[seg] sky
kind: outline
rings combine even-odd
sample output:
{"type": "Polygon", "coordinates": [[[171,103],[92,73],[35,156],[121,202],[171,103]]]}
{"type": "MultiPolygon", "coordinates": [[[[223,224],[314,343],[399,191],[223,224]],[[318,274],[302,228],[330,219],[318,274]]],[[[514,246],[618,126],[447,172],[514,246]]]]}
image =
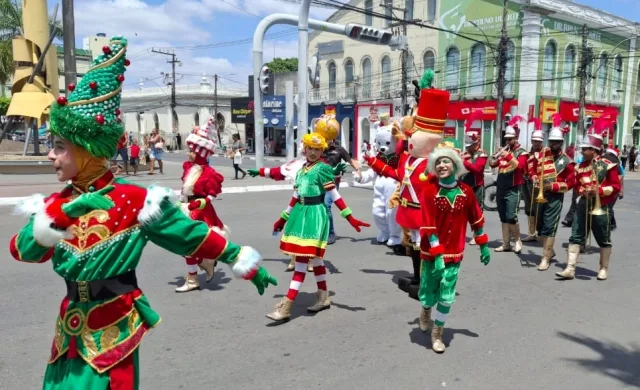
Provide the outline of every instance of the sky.
{"type": "MultiPolygon", "coordinates": [[[[274,13],[285,13],[297,15],[300,7],[295,0],[83,0],[75,2],[75,20],[76,46],[82,49],[82,38],[102,32],[108,36],[121,35],[129,40],[128,57],[132,63],[126,74],[125,88],[137,88],[141,78],[148,78],[144,85],[151,87],[163,82],[160,72],[169,72],[171,68],[167,61],[168,57],[150,52],[150,48],[173,48],[182,64],[177,70],[179,77],[178,85],[198,84],[204,72],[208,75],[218,74],[221,78],[219,83],[223,88],[247,88],[247,77],[252,71],[252,37],[259,22],[267,15],[274,13]]],[[[275,57],[297,57],[297,31],[295,26],[272,26],[267,33],[274,36],[265,41],[264,48],[265,63],[275,57]]],[[[582,0],[577,2],[640,22],[640,0],[582,0]]],[[[323,20],[333,13],[336,9],[312,7],[311,18],[323,20]]],[[[49,8],[53,9],[56,1],[49,1],[49,8]]],[[[354,19],[362,19],[357,14],[354,19]]]]}

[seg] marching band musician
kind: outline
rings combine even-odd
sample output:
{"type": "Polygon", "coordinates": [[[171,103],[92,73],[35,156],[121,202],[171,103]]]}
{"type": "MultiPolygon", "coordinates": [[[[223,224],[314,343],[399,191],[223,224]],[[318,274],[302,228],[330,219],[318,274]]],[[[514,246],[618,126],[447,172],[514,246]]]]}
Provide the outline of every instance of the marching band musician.
{"type": "Polygon", "coordinates": [[[603,139],[601,135],[604,129],[610,126],[605,119],[600,118],[595,120],[591,133],[586,136],[580,146],[582,150],[583,160],[576,168],[576,176],[579,198],[572,225],[572,231],[569,241],[567,266],[563,271],[555,274],[560,278],[569,280],[575,278],[575,270],[580,251],[580,246],[586,244],[586,238],[590,229],[600,249],[600,268],[597,276],[597,280],[606,280],[608,276],[608,269],[612,248],[609,206],[617,197],[621,187],[617,164],[599,156],[603,146],[603,139]]]}
{"type": "Polygon", "coordinates": [[[505,137],[508,142],[507,146],[497,151],[489,160],[489,164],[491,168],[499,168],[497,179],[497,203],[500,220],[502,224],[502,228],[503,244],[494,250],[498,252],[512,251],[510,239],[514,237],[515,243],[514,250],[518,255],[522,249],[522,242],[520,239],[520,229],[517,216],[520,199],[520,188],[523,183],[524,172],[527,166],[528,152],[519,145],[518,140],[519,131],[518,122],[524,119],[519,116],[514,116],[505,130],[505,137]]]}
{"type": "Polygon", "coordinates": [[[535,178],[538,167],[538,155],[543,148],[544,135],[541,129],[541,124],[538,118],[531,119],[535,124],[535,129],[531,136],[531,143],[532,145],[529,157],[527,161],[527,169],[525,172],[524,182],[521,188],[522,195],[525,205],[525,213],[528,218],[528,236],[521,241],[526,242],[536,241],[538,236],[537,232],[538,228],[537,223],[537,214],[539,207],[533,203],[534,193],[534,189],[533,176],[535,178]]]}

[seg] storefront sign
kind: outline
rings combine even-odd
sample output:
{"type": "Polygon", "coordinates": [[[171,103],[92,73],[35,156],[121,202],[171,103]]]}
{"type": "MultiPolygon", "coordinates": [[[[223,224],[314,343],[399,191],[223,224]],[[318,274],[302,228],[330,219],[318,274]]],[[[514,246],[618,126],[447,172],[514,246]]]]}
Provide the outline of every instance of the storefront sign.
{"type": "MultiPolygon", "coordinates": [[[[492,100],[490,101],[479,101],[472,100],[468,101],[464,101],[450,102],[448,108],[447,115],[447,119],[454,120],[466,120],[472,112],[478,111],[482,111],[483,115],[480,119],[483,120],[491,121],[496,119],[497,109],[497,101],[492,100]]],[[[512,107],[517,107],[518,101],[514,99],[504,100],[503,107],[503,115],[504,115],[510,112],[512,107]]]]}
{"type": "Polygon", "coordinates": [[[540,106],[540,121],[543,123],[553,123],[552,116],[558,112],[558,101],[556,100],[541,99],[540,106]]]}
{"type": "Polygon", "coordinates": [[[252,123],[254,122],[253,107],[253,99],[249,98],[231,98],[231,123],[243,124],[252,123]]]}
{"type": "Polygon", "coordinates": [[[263,119],[265,127],[284,128],[286,124],[285,111],[285,96],[266,96],[263,101],[263,119]]]}
{"type": "MultiPolygon", "coordinates": [[[[589,104],[585,104],[585,116],[591,116],[594,120],[603,116],[603,115],[610,114],[614,120],[617,118],[619,112],[617,107],[589,104]]],[[[577,122],[579,115],[579,104],[576,102],[571,102],[561,101],[559,105],[559,110],[562,120],[569,122],[577,122]]]]}

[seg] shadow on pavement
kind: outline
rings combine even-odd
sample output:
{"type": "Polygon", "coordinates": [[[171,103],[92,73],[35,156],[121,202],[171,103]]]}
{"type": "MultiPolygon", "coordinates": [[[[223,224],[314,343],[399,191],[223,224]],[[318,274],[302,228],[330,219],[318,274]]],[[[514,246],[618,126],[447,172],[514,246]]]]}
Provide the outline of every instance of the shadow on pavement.
{"type": "Polygon", "coordinates": [[[594,372],[599,372],[600,374],[619,381],[629,386],[640,387],[640,345],[632,344],[628,347],[612,342],[607,343],[582,335],[572,335],[562,332],[558,332],[559,337],[590,348],[601,356],[599,358],[591,359],[582,358],[578,359],[574,358],[565,358],[564,360],[573,362],[582,367],[585,371],[594,372]]]}
{"type": "MultiPolygon", "coordinates": [[[[307,307],[312,306],[316,301],[316,293],[299,292],[291,308],[291,318],[287,321],[273,321],[265,325],[268,327],[272,327],[282,325],[295,319],[298,317],[310,317],[318,315],[322,315],[322,311],[318,313],[312,313],[307,311],[307,307]]],[[[366,307],[353,306],[345,305],[347,304],[338,303],[332,300],[331,307],[335,307],[339,309],[347,310],[352,312],[365,311],[366,307]]],[[[276,294],[272,297],[276,299],[280,299],[286,295],[282,294],[276,294]]],[[[329,290],[329,296],[331,297],[335,296],[335,292],[329,290]]],[[[272,308],[269,312],[271,312],[272,308]]]]}
{"type": "MultiPolygon", "coordinates": [[[[224,285],[230,282],[232,279],[226,276],[224,272],[216,269],[213,279],[207,283],[205,277],[205,273],[199,273],[198,277],[200,284],[200,290],[206,290],[215,291],[224,289],[224,285]]],[[[185,277],[176,277],[174,281],[167,282],[169,284],[177,287],[183,285],[185,281],[185,277]]]]}
{"type": "MultiPolygon", "coordinates": [[[[575,279],[584,280],[591,280],[592,278],[597,276],[597,272],[576,265],[575,275],[575,279]]],[[[562,271],[566,266],[566,260],[561,262],[558,262],[551,264],[562,271]]],[[[555,280],[564,281],[562,278],[558,278],[555,280]]]]}
{"type": "MultiPolygon", "coordinates": [[[[443,337],[443,341],[448,348],[454,339],[456,335],[461,335],[473,338],[477,338],[480,336],[478,334],[467,329],[461,329],[447,328],[445,323],[443,337]]],[[[422,332],[419,327],[416,327],[411,330],[409,334],[410,340],[413,343],[429,349],[431,348],[431,331],[426,332],[422,332]]],[[[417,317],[414,321],[409,323],[409,325],[418,325],[418,321],[417,317]]]]}
{"type": "Polygon", "coordinates": [[[366,274],[380,274],[391,275],[392,277],[392,282],[397,285],[398,285],[399,281],[400,278],[405,277],[409,277],[412,275],[410,272],[402,270],[393,271],[373,269],[361,269],[360,271],[366,274]]]}

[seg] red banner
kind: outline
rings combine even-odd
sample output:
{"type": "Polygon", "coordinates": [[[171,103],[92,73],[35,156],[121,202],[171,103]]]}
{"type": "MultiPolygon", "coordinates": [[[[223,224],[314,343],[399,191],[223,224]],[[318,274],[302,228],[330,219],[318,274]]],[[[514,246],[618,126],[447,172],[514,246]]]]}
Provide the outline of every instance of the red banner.
{"type": "MultiPolygon", "coordinates": [[[[448,106],[447,119],[454,120],[466,120],[472,112],[479,110],[483,112],[482,120],[486,120],[491,121],[496,119],[497,103],[495,100],[483,101],[470,100],[468,101],[451,101],[448,106]]],[[[515,99],[504,100],[503,107],[503,115],[510,113],[511,108],[518,105],[518,101],[515,99]]]]}
{"type": "Polygon", "coordinates": [[[445,127],[444,130],[444,137],[447,138],[449,137],[454,138],[456,137],[456,128],[454,127],[445,127]]]}
{"type": "MultiPolygon", "coordinates": [[[[594,119],[599,118],[605,114],[611,114],[614,119],[617,119],[619,109],[616,107],[607,106],[592,104],[585,104],[585,116],[590,115],[594,119]]],[[[571,102],[561,101],[560,104],[559,110],[562,120],[570,122],[577,122],[579,113],[579,103],[575,102],[571,102]]]]}

